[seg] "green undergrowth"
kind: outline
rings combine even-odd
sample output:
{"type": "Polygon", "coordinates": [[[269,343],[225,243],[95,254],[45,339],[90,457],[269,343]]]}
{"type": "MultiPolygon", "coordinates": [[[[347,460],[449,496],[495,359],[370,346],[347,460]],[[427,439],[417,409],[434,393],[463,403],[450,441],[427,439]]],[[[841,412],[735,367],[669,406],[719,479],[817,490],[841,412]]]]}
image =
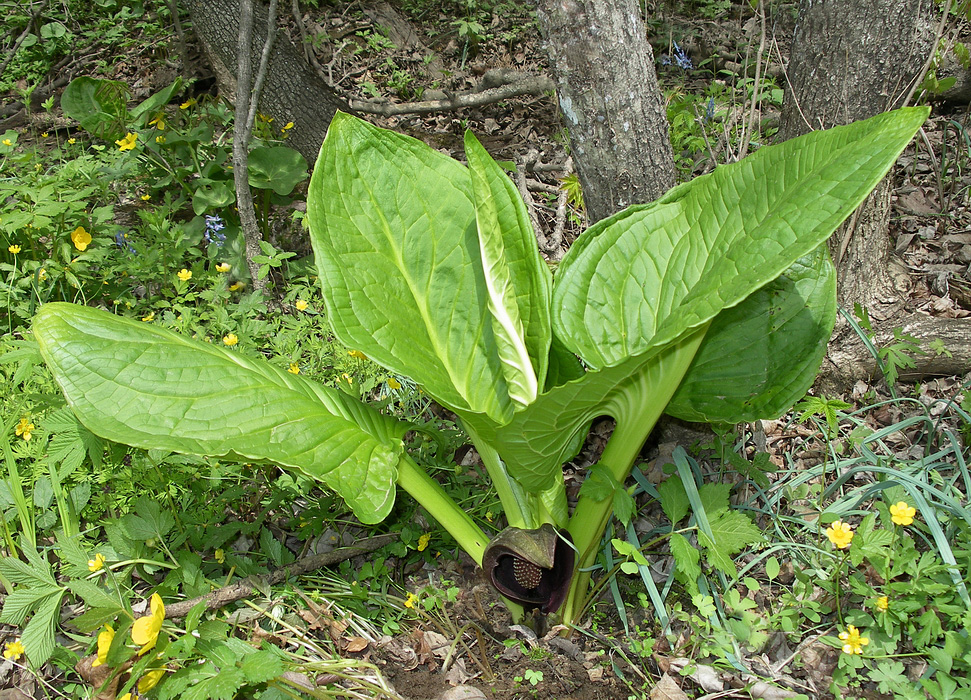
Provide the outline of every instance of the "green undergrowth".
{"type": "MultiPolygon", "coordinates": [[[[302,237],[303,184],[295,174],[291,188],[277,192],[267,179],[253,183],[261,223],[273,246],[263,252],[268,295],[251,292],[228,166],[233,115],[225,104],[175,88],[159,103],[131,105],[126,85],[95,86],[115,90],[117,110],[89,128],[10,130],[0,135],[0,415],[3,605],[4,655],[23,677],[37,676],[72,698],[142,692],[152,698],[392,697],[387,685],[359,653],[386,635],[405,634],[416,626],[437,631],[484,668],[478,628],[452,614],[461,583],[414,574],[458,559],[456,543],[421,510],[403,498],[383,525],[366,528],[352,518],[340,498],[273,466],[134,449],[100,440],[77,421],[42,362],[26,324],[49,300],[85,303],[250,354],[353,395],[419,426],[408,448],[487,533],[502,529],[497,496],[482,491],[483,473],[458,425],[407,378],[389,373],[329,335],[308,248],[287,244],[302,237]],[[277,584],[214,611],[197,605],[183,617],[162,619],[152,594],[165,606],[273,572],[319,552],[384,532],[395,536],[377,552],[277,584]],[[101,677],[74,670],[84,658],[100,660],[101,677]],[[311,691],[305,685],[318,677],[329,682],[311,691]]],[[[767,450],[750,425],[719,427],[709,443],[682,446],[653,466],[643,464],[623,488],[593,479],[583,488],[613,492],[616,515],[597,562],[587,616],[576,634],[611,651],[610,669],[627,682],[632,698],[649,696],[656,655],[686,657],[685,676],[702,665],[782,684],[811,672],[792,659],[771,674],[749,663],[758,654],[811,647],[834,664],[828,688],[836,697],[875,691],[891,697],[971,698],[971,580],[971,515],[966,443],[971,435],[971,392],[966,384],[930,397],[918,389],[909,395],[889,377],[897,393],[853,405],[824,397],[808,398],[774,428],[775,447],[767,450]]],[[[671,45],[661,71],[672,90],[668,108],[680,167],[686,174],[732,158],[744,136],[737,109],[754,101],[778,106],[778,87],[715,74],[702,94],[686,88],[692,72],[671,45]]],[[[34,84],[81,34],[101,32],[107,45],[122,47],[132,25],[151,36],[168,10],[101,0],[98,23],[81,30],[86,3],[66,3],[73,15],[40,24],[38,38],[11,61],[3,80],[34,84]]],[[[491,37],[488,20],[502,3],[467,3],[453,26],[467,54],[485,40],[519,41],[519,37],[491,37]]],[[[255,145],[273,166],[289,127],[262,116],[255,145]]],[[[876,351],[886,370],[906,366],[907,339],[876,351]]],[[[2,3],[15,31],[30,20],[15,3],[2,3]]],[[[544,681],[534,673],[521,679],[526,690],[544,681]]],[[[753,141],[773,136],[769,123],[753,141]]]]}

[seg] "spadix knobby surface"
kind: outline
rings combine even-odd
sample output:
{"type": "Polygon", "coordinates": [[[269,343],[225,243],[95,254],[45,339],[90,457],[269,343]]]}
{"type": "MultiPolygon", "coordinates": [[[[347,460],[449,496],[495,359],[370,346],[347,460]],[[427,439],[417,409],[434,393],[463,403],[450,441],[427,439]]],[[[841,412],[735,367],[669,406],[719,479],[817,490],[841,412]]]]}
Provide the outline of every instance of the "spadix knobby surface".
{"type": "Polygon", "coordinates": [[[338,492],[364,522],[378,522],[386,517],[393,504],[403,437],[409,426],[381,414],[340,391],[316,383],[237,352],[187,338],[167,330],[78,305],[53,302],[42,307],[32,324],[43,356],[80,421],[94,433],[117,442],[145,448],[215,456],[231,455],[244,459],[267,460],[302,471],[338,492]]]}

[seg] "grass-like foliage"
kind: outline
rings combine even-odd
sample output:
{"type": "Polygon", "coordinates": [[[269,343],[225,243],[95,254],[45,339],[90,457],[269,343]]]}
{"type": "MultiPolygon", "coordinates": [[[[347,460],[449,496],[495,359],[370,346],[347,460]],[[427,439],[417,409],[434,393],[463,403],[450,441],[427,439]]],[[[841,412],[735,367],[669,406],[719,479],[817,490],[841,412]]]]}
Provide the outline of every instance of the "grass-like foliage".
{"type": "Polygon", "coordinates": [[[539,255],[524,206],[511,182],[470,133],[466,137],[467,167],[411,139],[339,114],[331,125],[311,181],[307,212],[330,325],[340,339],[395,373],[413,378],[432,397],[458,414],[488,468],[511,527],[524,533],[556,532],[542,544],[508,545],[490,557],[485,535],[406,452],[402,437],[412,427],[328,388],[232,351],[87,308],[54,303],[42,308],[32,325],[43,355],[81,422],[101,437],[147,448],[271,460],[313,476],[339,492],[364,522],[378,522],[390,512],[397,484],[418,500],[488,572],[506,596],[574,621],[588,584],[587,573],[616,500],[599,489],[583,494],[572,516],[568,513],[560,464],[575,455],[593,418],[610,414],[618,424],[597,468],[609,484],[623,484],[645,439],[662,412],[694,420],[739,421],[781,414],[806,391],[814,376],[835,317],[834,269],[818,248],[882,178],[927,116],[927,109],[915,107],[786,142],[675,188],[655,203],[632,207],[592,227],[573,246],[553,279],[539,255]],[[516,594],[544,590],[542,599],[516,594]]]}

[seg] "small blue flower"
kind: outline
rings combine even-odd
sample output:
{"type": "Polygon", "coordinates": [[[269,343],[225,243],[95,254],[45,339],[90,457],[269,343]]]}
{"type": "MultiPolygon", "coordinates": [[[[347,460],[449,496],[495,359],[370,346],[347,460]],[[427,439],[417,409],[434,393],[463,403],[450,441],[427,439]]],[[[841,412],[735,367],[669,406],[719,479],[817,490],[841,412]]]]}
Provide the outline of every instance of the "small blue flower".
{"type": "Polygon", "coordinates": [[[123,229],[118,229],[114,237],[115,242],[118,247],[130,253],[136,252],[134,247],[127,239],[128,235],[123,229]]]}
{"type": "Polygon", "coordinates": [[[704,121],[709,122],[713,120],[714,116],[715,100],[712,95],[707,103],[705,112],[704,121]]]}
{"type": "Polygon", "coordinates": [[[682,70],[690,70],[694,67],[690,58],[683,49],[679,46],[677,42],[673,42],[674,53],[674,57],[677,64],[682,70]]]}
{"type": "Polygon", "coordinates": [[[221,246],[226,240],[226,235],[220,232],[225,228],[225,222],[217,215],[205,215],[205,226],[204,239],[207,244],[215,243],[217,246],[221,246]]]}

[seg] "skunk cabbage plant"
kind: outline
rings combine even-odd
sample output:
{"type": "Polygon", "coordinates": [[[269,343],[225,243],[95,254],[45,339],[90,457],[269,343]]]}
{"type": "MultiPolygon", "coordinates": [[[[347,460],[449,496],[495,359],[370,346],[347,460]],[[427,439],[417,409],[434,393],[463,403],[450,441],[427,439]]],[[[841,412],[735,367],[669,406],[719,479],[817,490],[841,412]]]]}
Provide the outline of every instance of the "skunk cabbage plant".
{"type": "Polygon", "coordinates": [[[336,337],[391,371],[411,377],[433,398],[459,416],[501,499],[509,529],[490,540],[409,455],[402,438],[412,427],[332,389],[242,354],[89,308],[59,303],[43,306],[32,325],[42,353],[80,421],[98,435],[138,447],[270,461],[311,476],[341,495],[360,520],[373,524],[389,514],[398,485],[424,506],[483,568],[517,615],[524,605],[574,621],[589,583],[589,572],[614,505],[603,489],[585,489],[572,513],[568,511],[561,466],[576,455],[594,418],[610,415],[617,425],[593,473],[621,489],[645,440],[662,413],[693,421],[737,422],[780,415],[802,396],[814,379],[835,319],[835,273],[823,243],[887,172],[928,115],[924,108],[908,108],[771,146],[675,188],[653,203],[633,206],[589,228],[568,251],[554,275],[540,257],[524,204],[508,177],[470,133],[465,136],[466,166],[413,139],[338,113],[330,126],[310,182],[307,217],[329,323],[336,337]]]}

